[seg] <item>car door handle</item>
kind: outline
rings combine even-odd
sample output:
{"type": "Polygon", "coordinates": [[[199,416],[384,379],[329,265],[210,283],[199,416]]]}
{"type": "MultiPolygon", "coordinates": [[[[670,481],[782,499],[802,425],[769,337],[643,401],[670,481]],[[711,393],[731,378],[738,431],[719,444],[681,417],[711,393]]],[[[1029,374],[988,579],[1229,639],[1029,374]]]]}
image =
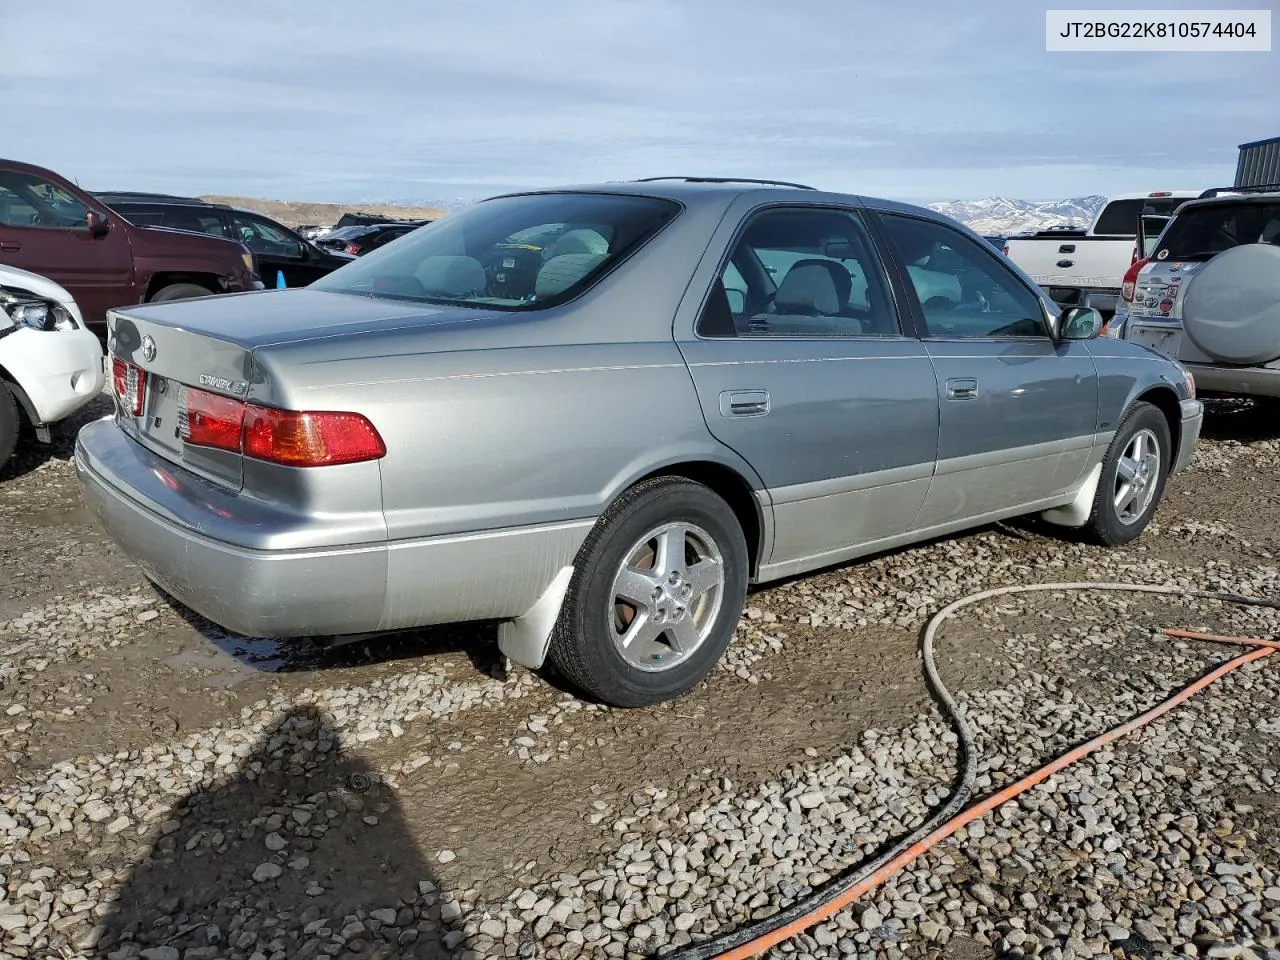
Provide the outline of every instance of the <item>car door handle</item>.
{"type": "Polygon", "coordinates": [[[0,252],[21,252],[21,246],[19,243],[9,242],[0,242],[0,252]]]}
{"type": "Polygon", "coordinates": [[[770,410],[770,400],[768,392],[763,390],[722,391],[719,396],[719,403],[721,415],[725,417],[753,417],[767,415],[770,410]]]}
{"type": "Polygon", "coordinates": [[[963,400],[977,398],[978,381],[974,379],[950,379],[946,381],[947,398],[953,400],[963,400]]]}

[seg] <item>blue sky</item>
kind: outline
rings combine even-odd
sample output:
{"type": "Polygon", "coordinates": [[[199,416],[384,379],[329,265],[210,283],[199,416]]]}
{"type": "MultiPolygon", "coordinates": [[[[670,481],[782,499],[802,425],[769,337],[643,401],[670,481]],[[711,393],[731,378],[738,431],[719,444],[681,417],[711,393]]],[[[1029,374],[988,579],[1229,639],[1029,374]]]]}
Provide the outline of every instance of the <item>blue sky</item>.
{"type": "MultiPolygon", "coordinates": [[[[1044,52],[1044,5],[1020,0],[887,2],[878,0],[560,0],[555,1],[299,0],[60,0],[54,5],[0,1],[0,155],[50,166],[91,189],[147,189],[346,202],[470,197],[513,187],[684,173],[774,177],[833,189],[906,199],[963,199],[997,195],[1038,199],[1138,190],[1206,187],[1232,181],[1239,142],[1280,135],[1280,53],[1096,54],[1044,52]]],[[[1251,4],[1199,0],[1185,7],[1231,9],[1251,4]]]]}

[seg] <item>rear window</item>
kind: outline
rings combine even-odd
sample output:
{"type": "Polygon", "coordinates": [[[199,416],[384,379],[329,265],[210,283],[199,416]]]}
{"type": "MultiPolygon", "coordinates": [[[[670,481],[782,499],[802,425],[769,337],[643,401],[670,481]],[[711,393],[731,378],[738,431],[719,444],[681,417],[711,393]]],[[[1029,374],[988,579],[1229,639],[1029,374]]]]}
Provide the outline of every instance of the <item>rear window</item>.
{"type": "Polygon", "coordinates": [[[533,310],[554,305],[581,294],[620,261],[643,244],[679,213],[679,205],[669,200],[628,195],[552,193],[498,198],[481,202],[435,223],[430,230],[415,231],[396,244],[384,246],[316,281],[310,288],[443,304],[456,304],[510,310],[533,310]]]}
{"type": "Polygon", "coordinates": [[[1094,230],[1094,234],[1132,238],[1136,237],[1138,218],[1144,215],[1170,215],[1182,204],[1187,202],[1187,198],[1135,198],[1113,201],[1105,206],[1097,221],[1094,230]]]}
{"type": "Polygon", "coordinates": [[[1280,201],[1273,203],[1246,203],[1209,205],[1184,211],[1170,223],[1155,252],[1156,258],[1162,260],[1203,261],[1238,245],[1261,242],[1280,245],[1280,201]]]}

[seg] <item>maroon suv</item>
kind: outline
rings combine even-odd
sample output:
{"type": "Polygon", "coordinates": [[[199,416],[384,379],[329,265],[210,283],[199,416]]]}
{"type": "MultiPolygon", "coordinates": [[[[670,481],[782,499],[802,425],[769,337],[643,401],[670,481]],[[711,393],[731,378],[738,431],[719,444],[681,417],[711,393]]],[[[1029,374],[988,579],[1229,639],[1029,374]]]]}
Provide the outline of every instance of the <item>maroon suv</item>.
{"type": "Polygon", "coordinates": [[[0,262],[45,276],[65,287],[76,300],[88,326],[104,329],[107,309],[144,302],[172,300],[262,288],[251,251],[231,240],[171,229],[133,225],[59,175],[36,166],[0,159],[0,262]]]}

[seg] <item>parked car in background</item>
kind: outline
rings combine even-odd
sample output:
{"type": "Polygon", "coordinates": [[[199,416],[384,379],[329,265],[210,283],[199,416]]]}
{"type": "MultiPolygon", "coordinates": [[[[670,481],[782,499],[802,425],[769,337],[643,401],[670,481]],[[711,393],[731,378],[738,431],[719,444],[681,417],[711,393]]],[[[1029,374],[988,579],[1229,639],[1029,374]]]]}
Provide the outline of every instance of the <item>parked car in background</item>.
{"type": "Polygon", "coordinates": [[[96,194],[98,199],[134,224],[170,228],[232,239],[247,246],[256,257],[260,274],[266,284],[275,287],[281,275],[287,287],[304,286],[351,261],[352,256],[321,248],[284,225],[259,213],[238,209],[226,204],[159,194],[102,192],[96,194]]]}
{"type": "Polygon", "coordinates": [[[300,290],[220,301],[122,309],[110,317],[117,414],[81,430],[75,460],[85,499],[113,538],[168,592],[223,627],[257,636],[345,635],[459,621],[497,621],[501,650],[532,669],[549,662],[583,692],[619,706],[653,703],[682,693],[706,675],[730,643],[749,582],[767,582],[1011,516],[1036,512],[1113,545],[1136,539],[1152,517],[1167,477],[1193,456],[1203,412],[1181,367],[1132,343],[1094,339],[1102,318],[1089,308],[1056,309],[1027,277],[972,231],[928,209],[788,185],[666,178],[507,195],[475,204],[300,290]]]}
{"type": "Polygon", "coordinates": [[[1144,194],[1124,194],[1109,198],[1086,230],[1053,229],[1008,238],[1003,251],[1060,305],[1076,305],[1097,308],[1106,318],[1115,312],[1125,271],[1136,259],[1135,248],[1139,219],[1144,215],[1170,215],[1183,203],[1200,195],[1199,191],[1163,191],[1144,194]]]}
{"type": "Polygon", "coordinates": [[[71,293],[90,328],[105,328],[107,309],[144,302],[160,302],[261,288],[250,249],[231,240],[135,225],[61,176],[30,164],[0,160],[0,263],[50,278],[71,293]]]}
{"type": "Polygon", "coordinates": [[[7,463],[17,448],[22,422],[26,421],[39,441],[50,441],[50,426],[75,412],[101,393],[104,381],[103,351],[97,336],[86,327],[80,310],[70,292],[47,278],[0,264],[0,469],[7,463]]]}
{"type": "Polygon", "coordinates": [[[414,223],[393,223],[370,225],[359,225],[338,228],[316,240],[317,244],[327,250],[344,253],[353,256],[360,256],[383,246],[392,241],[408,234],[433,221],[421,221],[414,223]]]}
{"type": "Polygon", "coordinates": [[[1137,261],[1125,276],[1120,308],[1116,316],[1116,335],[1182,361],[1205,392],[1280,398],[1280,184],[1206,191],[1205,196],[1180,208],[1154,243],[1150,257],[1137,261]]]}

